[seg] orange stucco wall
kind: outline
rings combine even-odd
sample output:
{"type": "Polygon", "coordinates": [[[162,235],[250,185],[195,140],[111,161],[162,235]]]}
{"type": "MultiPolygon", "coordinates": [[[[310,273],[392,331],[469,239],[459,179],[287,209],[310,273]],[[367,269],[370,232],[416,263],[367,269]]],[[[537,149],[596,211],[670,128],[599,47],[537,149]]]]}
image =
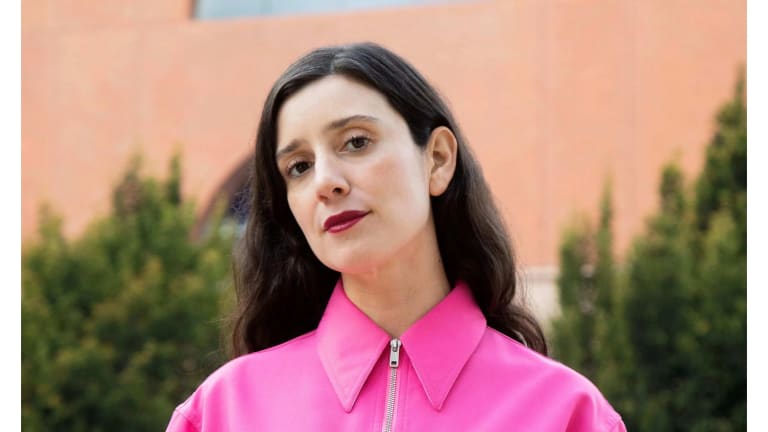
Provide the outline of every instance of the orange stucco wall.
{"type": "Polygon", "coordinates": [[[90,220],[109,209],[111,189],[133,153],[142,151],[148,173],[165,176],[167,163],[175,148],[183,149],[184,193],[204,206],[215,190],[249,153],[261,105],[273,80],[294,58],[319,45],[365,40],[380,42],[413,62],[447,98],[483,167],[512,232],[523,265],[555,265],[560,231],[575,211],[595,212],[605,178],[613,180],[617,247],[624,250],[656,204],[656,189],[662,163],[677,159],[690,180],[700,169],[717,108],[731,96],[739,66],[746,63],[746,1],[713,0],[690,2],[662,0],[498,0],[327,14],[202,21],[191,20],[192,1],[26,0],[22,1],[22,238],[34,237],[39,203],[47,201],[64,216],[68,235],[80,233],[90,220]]]}

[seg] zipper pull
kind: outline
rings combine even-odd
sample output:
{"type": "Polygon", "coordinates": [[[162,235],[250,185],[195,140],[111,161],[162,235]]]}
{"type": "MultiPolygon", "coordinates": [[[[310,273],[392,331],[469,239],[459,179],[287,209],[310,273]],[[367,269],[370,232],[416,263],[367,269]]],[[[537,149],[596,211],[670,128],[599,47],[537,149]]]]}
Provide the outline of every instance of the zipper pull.
{"type": "Polygon", "coordinates": [[[391,350],[390,353],[390,359],[389,364],[391,368],[397,368],[399,365],[399,356],[401,344],[400,340],[396,338],[393,338],[390,343],[391,350]]]}

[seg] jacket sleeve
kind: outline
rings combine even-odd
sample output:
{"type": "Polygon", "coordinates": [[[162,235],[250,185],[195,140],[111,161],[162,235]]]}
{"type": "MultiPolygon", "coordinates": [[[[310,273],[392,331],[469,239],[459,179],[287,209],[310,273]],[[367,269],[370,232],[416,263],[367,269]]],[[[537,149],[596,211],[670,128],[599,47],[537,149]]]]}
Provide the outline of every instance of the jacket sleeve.
{"type": "Polygon", "coordinates": [[[614,428],[611,428],[609,432],[627,432],[627,430],[625,425],[621,419],[619,419],[613,427],[614,428]]]}
{"type": "Polygon", "coordinates": [[[571,411],[566,429],[567,432],[627,432],[626,428],[621,417],[613,408],[600,392],[591,384],[584,388],[579,392],[571,411]]]}
{"type": "Polygon", "coordinates": [[[171,419],[167,428],[165,432],[200,432],[199,428],[192,423],[178,408],[173,412],[171,419]]]}

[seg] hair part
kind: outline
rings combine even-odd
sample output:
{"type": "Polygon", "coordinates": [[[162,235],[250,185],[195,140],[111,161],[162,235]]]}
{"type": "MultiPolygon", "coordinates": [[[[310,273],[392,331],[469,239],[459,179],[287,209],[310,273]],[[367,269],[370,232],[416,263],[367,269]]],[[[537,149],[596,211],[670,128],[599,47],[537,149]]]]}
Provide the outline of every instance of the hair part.
{"type": "Polygon", "coordinates": [[[237,303],[232,319],[232,357],[238,356],[277,345],[312,330],[317,327],[340,274],[321,263],[311,250],[288,205],[285,185],[275,162],[278,114],[285,101],[308,84],[327,76],[337,74],[356,80],[381,93],[406,122],[414,142],[423,149],[432,131],[441,125],[451,129],[457,140],[457,158],[454,176],[443,194],[430,198],[440,253],[448,279],[453,285],[458,279],[467,282],[489,326],[545,355],[547,346],[541,327],[525,306],[516,303],[517,283],[516,261],[505,226],[481,171],[449,109],[432,86],[407,62],[387,49],[371,42],[350,45],[319,48],[302,57],[288,68],[273,86],[264,104],[256,140],[246,232],[236,246],[233,265],[237,303]]]}

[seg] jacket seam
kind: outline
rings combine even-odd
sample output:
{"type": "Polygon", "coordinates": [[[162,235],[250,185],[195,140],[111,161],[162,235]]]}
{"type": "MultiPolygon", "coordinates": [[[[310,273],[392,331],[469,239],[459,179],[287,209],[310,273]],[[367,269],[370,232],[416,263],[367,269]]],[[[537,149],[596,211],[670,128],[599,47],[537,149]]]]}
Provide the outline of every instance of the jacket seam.
{"type": "Polygon", "coordinates": [[[614,417],[612,423],[609,423],[609,427],[608,430],[609,432],[613,432],[618,430],[618,426],[622,423],[622,419],[620,415],[617,413],[613,413],[612,417],[614,417]]]}
{"type": "Polygon", "coordinates": [[[178,409],[174,410],[182,417],[184,421],[194,428],[196,431],[200,432],[201,430],[200,426],[196,425],[197,424],[191,420],[184,412],[178,409]]]}

